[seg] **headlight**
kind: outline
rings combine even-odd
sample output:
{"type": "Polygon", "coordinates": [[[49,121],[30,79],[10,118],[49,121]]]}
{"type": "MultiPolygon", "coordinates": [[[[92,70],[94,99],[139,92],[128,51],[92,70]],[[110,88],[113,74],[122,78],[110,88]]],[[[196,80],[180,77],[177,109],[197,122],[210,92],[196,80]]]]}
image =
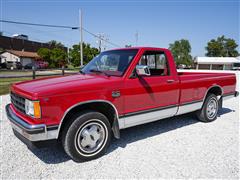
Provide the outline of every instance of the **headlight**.
{"type": "Polygon", "coordinates": [[[26,114],[32,117],[37,118],[41,118],[41,110],[39,101],[31,101],[27,99],[25,99],[25,110],[26,114]]]}

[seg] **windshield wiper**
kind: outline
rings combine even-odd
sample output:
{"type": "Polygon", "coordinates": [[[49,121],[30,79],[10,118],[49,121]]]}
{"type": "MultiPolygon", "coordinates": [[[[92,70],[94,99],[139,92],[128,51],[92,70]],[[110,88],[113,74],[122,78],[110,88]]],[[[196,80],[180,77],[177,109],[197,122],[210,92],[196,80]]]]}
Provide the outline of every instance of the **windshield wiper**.
{"type": "Polygon", "coordinates": [[[95,69],[91,69],[90,72],[101,73],[109,77],[110,77],[110,75],[103,71],[95,69]]]}

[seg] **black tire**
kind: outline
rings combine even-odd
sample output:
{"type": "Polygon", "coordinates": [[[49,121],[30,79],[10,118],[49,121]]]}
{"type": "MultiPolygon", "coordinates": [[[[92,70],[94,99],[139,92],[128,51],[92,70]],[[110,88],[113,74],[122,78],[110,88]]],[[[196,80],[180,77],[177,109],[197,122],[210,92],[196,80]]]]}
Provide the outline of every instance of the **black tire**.
{"type": "Polygon", "coordinates": [[[216,95],[214,94],[208,94],[205,100],[201,109],[202,110],[200,110],[196,112],[197,118],[200,120],[198,121],[207,122],[211,122],[215,120],[216,120],[219,108],[219,103],[216,95]],[[208,109],[208,106],[210,103],[214,105],[215,112],[214,109],[212,113],[211,114],[209,109],[212,109],[209,107],[208,109]]]}
{"type": "Polygon", "coordinates": [[[70,119],[68,119],[68,122],[62,133],[62,144],[65,151],[74,161],[79,162],[88,161],[99,157],[105,154],[108,147],[110,143],[112,134],[110,124],[106,116],[101,113],[94,111],[85,111],[80,113],[79,113],[74,116],[70,119]],[[96,150],[92,149],[91,143],[96,144],[96,150]],[[84,141],[86,145],[85,147],[82,145],[84,141]],[[86,135],[83,137],[84,133],[86,135]]]}

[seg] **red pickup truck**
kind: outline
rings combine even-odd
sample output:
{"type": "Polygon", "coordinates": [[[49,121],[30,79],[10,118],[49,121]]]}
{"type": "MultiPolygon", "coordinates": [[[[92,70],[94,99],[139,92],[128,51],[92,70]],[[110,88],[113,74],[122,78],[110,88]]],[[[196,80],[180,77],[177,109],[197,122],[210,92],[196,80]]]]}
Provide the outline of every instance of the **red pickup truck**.
{"type": "Polygon", "coordinates": [[[136,48],[125,48],[106,51],[101,53],[91,61],[81,70],[79,74],[62,77],[58,77],[27,81],[14,84],[11,88],[11,103],[6,106],[7,115],[10,121],[15,134],[30,141],[43,141],[57,139],[61,141],[64,149],[71,158],[76,161],[81,161],[90,160],[99,157],[105,153],[112,137],[120,138],[120,129],[122,129],[190,112],[196,112],[196,117],[201,121],[206,122],[210,122],[216,119],[219,108],[221,108],[223,99],[237,96],[235,74],[225,73],[207,73],[177,72],[173,57],[169,50],[161,48],[140,47],[136,48]]]}

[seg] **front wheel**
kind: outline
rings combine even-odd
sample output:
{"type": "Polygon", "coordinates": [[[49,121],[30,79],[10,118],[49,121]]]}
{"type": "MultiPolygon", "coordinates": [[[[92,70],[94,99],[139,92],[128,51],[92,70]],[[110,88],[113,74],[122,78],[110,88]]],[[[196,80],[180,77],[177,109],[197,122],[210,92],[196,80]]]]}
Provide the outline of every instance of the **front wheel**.
{"type": "Polygon", "coordinates": [[[217,115],[219,108],[219,103],[216,95],[212,94],[209,94],[206,98],[206,100],[205,100],[201,110],[197,111],[197,113],[196,113],[199,120],[203,122],[210,122],[214,121],[217,117],[217,115]]]}
{"type": "Polygon", "coordinates": [[[65,128],[62,135],[62,143],[65,151],[73,160],[78,162],[91,160],[99,157],[103,155],[106,151],[110,143],[111,137],[111,127],[109,122],[107,118],[101,113],[93,111],[89,111],[78,114],[70,120],[72,121],[65,128]]]}

